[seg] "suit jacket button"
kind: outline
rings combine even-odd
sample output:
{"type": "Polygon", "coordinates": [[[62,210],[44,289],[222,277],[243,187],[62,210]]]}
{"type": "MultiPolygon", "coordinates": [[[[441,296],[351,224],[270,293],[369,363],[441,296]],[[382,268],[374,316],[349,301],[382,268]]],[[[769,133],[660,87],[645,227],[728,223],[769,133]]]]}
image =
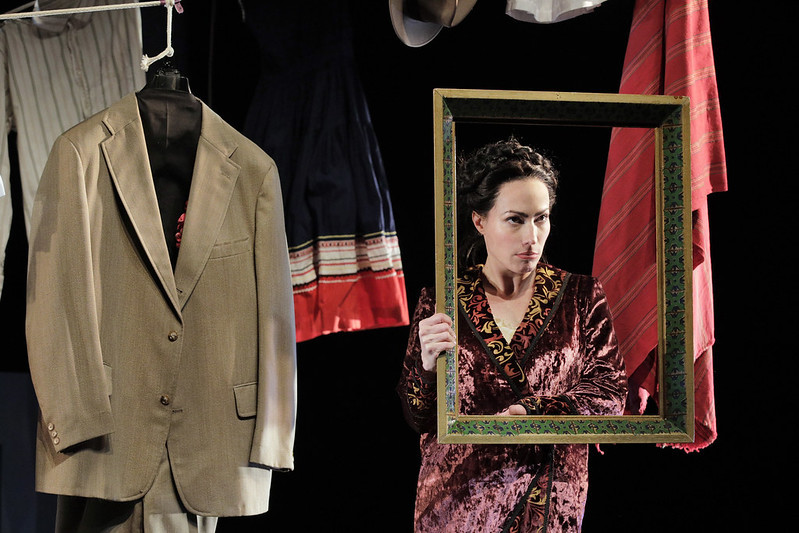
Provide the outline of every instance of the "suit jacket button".
{"type": "Polygon", "coordinates": [[[178,335],[177,332],[173,331],[171,331],[168,336],[169,341],[173,342],[177,340],[178,339],[178,335]]]}
{"type": "Polygon", "coordinates": [[[58,437],[54,437],[56,438],[53,438],[53,443],[54,445],[58,445],[60,443],[60,439],[58,437]]]}
{"type": "Polygon", "coordinates": [[[53,423],[49,423],[48,426],[47,425],[49,431],[53,431],[54,429],[54,425],[53,423]]]}
{"type": "Polygon", "coordinates": [[[171,401],[168,395],[162,395],[160,398],[160,403],[165,406],[169,405],[171,402],[171,401]]]}

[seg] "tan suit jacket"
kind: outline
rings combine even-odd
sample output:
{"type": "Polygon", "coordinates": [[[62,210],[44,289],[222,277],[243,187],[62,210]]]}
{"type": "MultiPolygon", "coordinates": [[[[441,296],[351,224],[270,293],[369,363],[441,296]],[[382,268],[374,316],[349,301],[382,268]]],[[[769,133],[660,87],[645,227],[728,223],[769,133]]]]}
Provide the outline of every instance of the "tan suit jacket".
{"type": "Polygon", "coordinates": [[[272,469],[292,469],[296,392],[296,361],[292,294],[278,174],[272,159],[203,104],[202,124],[180,252],[173,272],[164,237],[135,93],[61,135],[55,142],[35,200],[30,241],[26,329],[31,373],[41,410],[37,455],[37,491],[125,501],[139,498],[150,488],[166,447],[178,491],[186,507],[195,514],[219,516],[257,514],[267,510],[272,469]]]}

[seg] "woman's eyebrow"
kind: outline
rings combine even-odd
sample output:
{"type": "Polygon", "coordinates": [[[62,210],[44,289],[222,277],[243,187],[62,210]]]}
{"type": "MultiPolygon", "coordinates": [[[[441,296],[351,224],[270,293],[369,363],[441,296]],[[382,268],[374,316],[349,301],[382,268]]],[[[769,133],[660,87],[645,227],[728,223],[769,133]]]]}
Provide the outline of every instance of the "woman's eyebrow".
{"type": "MultiPolygon", "coordinates": [[[[504,212],[505,215],[511,214],[515,214],[521,216],[528,217],[531,215],[525,211],[522,211],[510,209],[504,212]]],[[[547,208],[541,210],[533,214],[533,216],[536,216],[547,213],[551,210],[548,206],[547,208]]]]}

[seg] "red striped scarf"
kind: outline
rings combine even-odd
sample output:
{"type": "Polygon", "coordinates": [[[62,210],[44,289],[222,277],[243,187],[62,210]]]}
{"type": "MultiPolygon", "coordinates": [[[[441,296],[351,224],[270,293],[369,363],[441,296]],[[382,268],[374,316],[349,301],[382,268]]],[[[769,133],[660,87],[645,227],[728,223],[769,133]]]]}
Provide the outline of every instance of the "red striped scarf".
{"type": "MultiPolygon", "coordinates": [[[[710,32],[707,0],[636,0],[619,93],[632,94],[664,94],[689,96],[691,109],[691,154],[694,264],[693,283],[693,327],[694,333],[696,438],[694,444],[673,446],[689,450],[701,449],[715,440],[716,430],[712,367],[712,347],[714,340],[713,307],[707,209],[707,194],[727,190],[726,170],[721,121],[710,32]]],[[[614,322],[630,380],[631,391],[628,412],[643,412],[648,397],[655,392],[655,348],[657,344],[657,303],[654,192],[654,135],[651,129],[619,128],[612,133],[595,249],[594,273],[603,283],[614,314],[614,322]]]]}

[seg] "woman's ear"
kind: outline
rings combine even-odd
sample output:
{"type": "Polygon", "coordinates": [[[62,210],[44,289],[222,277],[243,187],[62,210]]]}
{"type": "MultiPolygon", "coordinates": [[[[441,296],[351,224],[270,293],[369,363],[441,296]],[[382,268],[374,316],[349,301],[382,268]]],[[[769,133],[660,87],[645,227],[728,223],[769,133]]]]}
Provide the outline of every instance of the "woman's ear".
{"type": "Polygon", "coordinates": [[[472,215],[472,221],[477,231],[482,235],[484,232],[484,217],[473,210],[472,215]]]}

